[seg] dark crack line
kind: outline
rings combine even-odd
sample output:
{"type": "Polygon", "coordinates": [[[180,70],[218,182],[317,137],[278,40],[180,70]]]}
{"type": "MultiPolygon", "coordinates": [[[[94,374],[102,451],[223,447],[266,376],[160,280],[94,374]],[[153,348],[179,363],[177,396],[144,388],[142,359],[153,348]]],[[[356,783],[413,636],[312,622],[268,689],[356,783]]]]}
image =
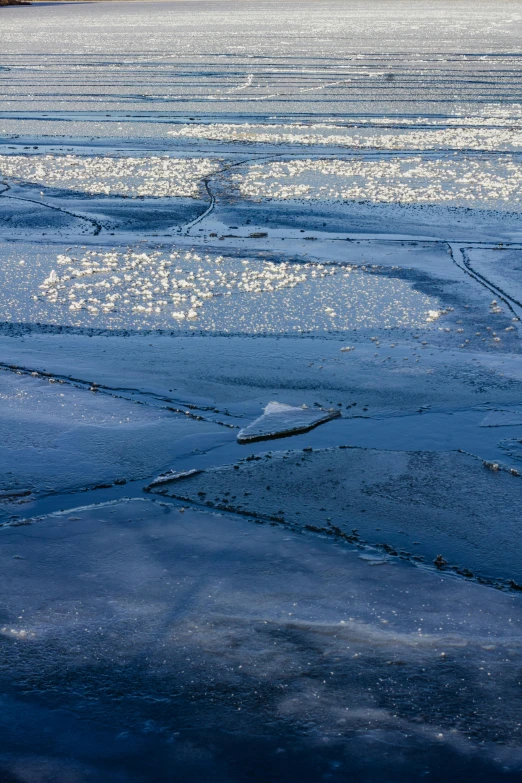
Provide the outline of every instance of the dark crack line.
{"type": "Polygon", "coordinates": [[[199,216],[193,220],[179,228],[179,230],[188,233],[192,227],[203,221],[207,216],[213,212],[216,204],[216,199],[211,189],[210,184],[211,180],[215,177],[228,172],[233,168],[239,167],[254,161],[276,159],[282,156],[285,153],[274,153],[269,155],[257,155],[238,162],[232,163],[214,172],[210,175],[202,180],[208,195],[210,199],[210,203],[206,210],[199,216]]]}
{"type": "Polygon", "coordinates": [[[462,259],[462,264],[457,260],[452,243],[448,241],[446,243],[449,249],[451,257],[457,267],[467,274],[497,297],[502,300],[508,308],[519,321],[521,317],[521,313],[517,312],[515,308],[520,307],[522,313],[522,304],[510,296],[505,292],[494,284],[487,278],[474,270],[466,256],[465,248],[459,247],[458,250],[462,259]]]}
{"type": "MultiPolygon", "coordinates": [[[[505,302],[509,305],[509,301],[515,306],[522,308],[522,303],[520,302],[512,296],[508,294],[496,284],[494,284],[487,278],[472,267],[470,260],[465,248],[460,249],[463,260],[463,262],[468,270],[473,273],[476,277],[491,287],[491,290],[495,289],[498,293],[499,298],[503,297],[505,302]]],[[[514,312],[513,307],[511,307],[512,312],[514,312]]]]}

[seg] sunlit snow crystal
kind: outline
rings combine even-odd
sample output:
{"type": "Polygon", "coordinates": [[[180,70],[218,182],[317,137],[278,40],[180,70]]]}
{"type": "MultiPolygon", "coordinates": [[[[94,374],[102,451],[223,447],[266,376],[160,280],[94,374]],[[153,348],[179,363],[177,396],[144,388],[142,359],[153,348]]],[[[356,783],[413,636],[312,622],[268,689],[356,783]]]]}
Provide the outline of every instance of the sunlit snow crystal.
{"type": "Polygon", "coordinates": [[[336,409],[311,409],[292,406],[272,401],[265,407],[264,414],[239,432],[237,439],[239,443],[246,443],[268,439],[283,437],[308,431],[320,424],[340,416],[340,411],[336,409]]]}

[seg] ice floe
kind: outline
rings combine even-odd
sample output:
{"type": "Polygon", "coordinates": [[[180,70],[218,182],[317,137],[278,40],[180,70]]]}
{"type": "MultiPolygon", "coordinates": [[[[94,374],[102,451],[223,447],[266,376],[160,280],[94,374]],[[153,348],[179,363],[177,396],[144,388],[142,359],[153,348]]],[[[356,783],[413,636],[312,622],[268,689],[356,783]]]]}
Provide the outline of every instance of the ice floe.
{"type": "Polygon", "coordinates": [[[293,406],[273,401],[265,407],[263,415],[257,419],[245,428],[241,429],[237,437],[238,443],[246,443],[283,437],[308,431],[322,423],[337,418],[341,415],[338,409],[327,410],[293,406]]]}

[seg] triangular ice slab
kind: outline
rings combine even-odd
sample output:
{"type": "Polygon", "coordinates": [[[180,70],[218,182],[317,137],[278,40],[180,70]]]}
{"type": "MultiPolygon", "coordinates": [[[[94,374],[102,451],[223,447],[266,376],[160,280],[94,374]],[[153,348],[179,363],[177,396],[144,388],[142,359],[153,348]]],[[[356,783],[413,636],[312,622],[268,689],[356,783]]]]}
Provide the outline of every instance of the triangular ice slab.
{"type": "Polygon", "coordinates": [[[308,431],[320,424],[340,416],[340,411],[336,409],[313,409],[296,407],[276,402],[271,402],[264,408],[264,414],[239,432],[237,439],[239,443],[246,443],[268,439],[284,437],[308,431]]]}
{"type": "Polygon", "coordinates": [[[495,410],[490,412],[480,423],[480,427],[491,427],[514,426],[522,424],[522,411],[519,407],[518,411],[517,409],[495,410]]]}

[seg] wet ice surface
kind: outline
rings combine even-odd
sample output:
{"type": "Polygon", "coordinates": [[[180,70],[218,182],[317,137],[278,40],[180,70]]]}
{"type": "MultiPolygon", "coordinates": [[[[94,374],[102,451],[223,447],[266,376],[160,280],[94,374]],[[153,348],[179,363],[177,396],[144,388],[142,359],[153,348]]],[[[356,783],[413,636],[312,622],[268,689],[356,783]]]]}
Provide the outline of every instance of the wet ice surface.
{"type": "Polygon", "coordinates": [[[243,520],[133,500],[42,518],[27,526],[1,529],[2,572],[10,587],[1,624],[3,703],[1,769],[15,780],[150,780],[150,757],[155,757],[154,780],[265,780],[275,778],[306,781],[385,778],[396,782],[408,779],[519,780],[521,772],[517,702],[522,614],[518,597],[399,563],[374,566],[346,546],[265,526],[245,525],[243,520]]]}
{"type": "Polygon", "coordinates": [[[513,3],[265,3],[222,2],[39,4],[3,13],[0,76],[0,517],[4,582],[0,639],[9,651],[2,659],[1,777],[19,783],[149,782],[154,757],[154,780],[295,781],[521,780],[518,678],[521,567],[519,521],[522,463],[522,419],[520,166],[521,160],[520,46],[522,17],[513,3]],[[239,432],[254,434],[254,442],[238,443],[239,432]]]}

